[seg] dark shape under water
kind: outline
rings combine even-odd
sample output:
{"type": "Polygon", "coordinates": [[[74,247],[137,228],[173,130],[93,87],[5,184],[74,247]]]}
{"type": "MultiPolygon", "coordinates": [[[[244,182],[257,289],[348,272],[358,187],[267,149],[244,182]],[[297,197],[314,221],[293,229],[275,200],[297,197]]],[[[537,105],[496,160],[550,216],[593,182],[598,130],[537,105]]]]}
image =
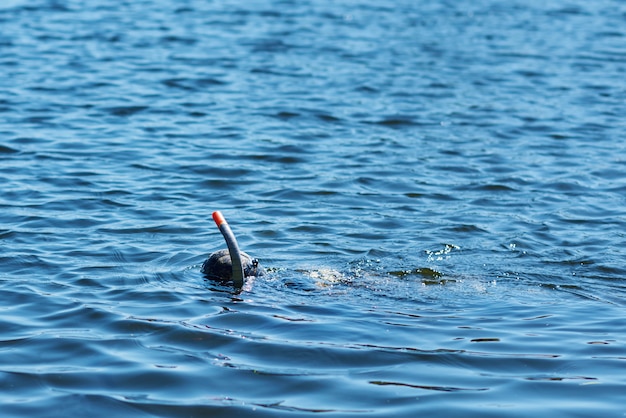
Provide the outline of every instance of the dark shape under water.
{"type": "Polygon", "coordinates": [[[202,269],[202,273],[208,278],[225,282],[232,281],[235,288],[239,289],[243,286],[245,277],[256,276],[260,276],[264,274],[263,268],[259,266],[258,260],[254,259],[244,252],[240,252],[237,242],[233,233],[221,212],[217,211],[212,215],[215,222],[225,239],[228,249],[222,249],[211,254],[203,264],[202,269]]]}

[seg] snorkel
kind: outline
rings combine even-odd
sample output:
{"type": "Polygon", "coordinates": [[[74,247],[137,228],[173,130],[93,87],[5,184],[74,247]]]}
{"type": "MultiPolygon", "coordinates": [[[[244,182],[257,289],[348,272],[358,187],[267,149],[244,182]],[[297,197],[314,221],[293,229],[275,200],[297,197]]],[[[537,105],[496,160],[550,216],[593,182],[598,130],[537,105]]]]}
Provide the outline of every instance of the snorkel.
{"type": "Polygon", "coordinates": [[[232,265],[232,276],[233,284],[236,289],[242,289],[244,282],[244,272],[241,254],[235,237],[230,227],[220,211],[214,211],[212,217],[223,236],[226,242],[232,265]]]}

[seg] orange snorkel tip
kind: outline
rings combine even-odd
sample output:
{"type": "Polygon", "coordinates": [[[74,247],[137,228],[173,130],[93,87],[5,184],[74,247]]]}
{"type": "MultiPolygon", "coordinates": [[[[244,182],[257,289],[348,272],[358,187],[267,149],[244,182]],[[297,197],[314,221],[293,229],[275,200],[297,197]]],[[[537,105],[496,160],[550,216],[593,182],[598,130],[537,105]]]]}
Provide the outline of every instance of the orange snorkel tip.
{"type": "Polygon", "coordinates": [[[220,211],[215,211],[212,213],[212,217],[218,228],[223,224],[227,222],[226,221],[224,217],[220,211]]]}

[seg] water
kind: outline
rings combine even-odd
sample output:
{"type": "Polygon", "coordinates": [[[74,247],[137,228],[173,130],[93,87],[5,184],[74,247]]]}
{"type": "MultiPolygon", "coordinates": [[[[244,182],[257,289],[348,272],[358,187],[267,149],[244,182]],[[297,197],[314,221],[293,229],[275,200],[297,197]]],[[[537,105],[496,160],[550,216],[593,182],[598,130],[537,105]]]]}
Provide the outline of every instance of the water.
{"type": "Polygon", "coordinates": [[[624,416],[626,380],[625,260],[626,196],[626,6],[619,0],[518,2],[476,1],[396,1],[392,6],[369,0],[315,1],[139,1],[5,0],[0,7],[0,220],[0,406],[3,417],[100,416],[174,417],[243,416],[624,416]],[[248,282],[242,292],[203,279],[199,267],[209,253],[225,246],[210,217],[213,210],[224,212],[245,251],[259,258],[270,274],[248,282]]]}

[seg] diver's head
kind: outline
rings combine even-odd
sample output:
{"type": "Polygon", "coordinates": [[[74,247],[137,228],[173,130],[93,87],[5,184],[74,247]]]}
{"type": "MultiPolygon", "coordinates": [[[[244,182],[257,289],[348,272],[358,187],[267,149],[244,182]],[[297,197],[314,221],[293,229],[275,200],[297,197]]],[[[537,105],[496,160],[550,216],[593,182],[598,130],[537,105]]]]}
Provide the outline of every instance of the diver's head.
{"type": "MultiPolygon", "coordinates": [[[[208,278],[225,282],[233,280],[233,276],[232,261],[228,249],[224,249],[213,252],[202,265],[202,273],[208,278]]],[[[257,259],[254,259],[244,252],[240,252],[240,255],[243,267],[244,277],[257,276],[263,275],[264,272],[257,259]]]]}

